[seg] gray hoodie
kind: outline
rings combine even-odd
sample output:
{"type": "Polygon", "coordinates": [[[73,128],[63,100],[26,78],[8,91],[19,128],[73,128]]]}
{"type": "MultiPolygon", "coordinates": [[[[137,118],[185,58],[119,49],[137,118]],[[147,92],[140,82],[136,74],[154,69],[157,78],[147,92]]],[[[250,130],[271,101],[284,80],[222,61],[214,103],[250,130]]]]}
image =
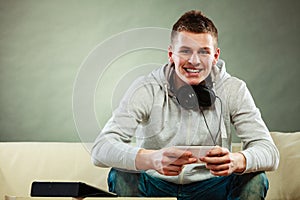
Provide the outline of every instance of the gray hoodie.
{"type": "MultiPolygon", "coordinates": [[[[174,68],[169,65],[158,68],[148,75],[139,78],[130,87],[121,101],[119,107],[114,111],[112,116],[103,129],[95,141],[92,151],[92,159],[94,164],[101,167],[113,167],[130,170],[136,170],[135,161],[136,155],[140,148],[151,149],[159,149],[172,146],[216,145],[231,149],[231,124],[233,125],[243,144],[243,149],[241,152],[246,158],[247,167],[244,173],[259,171],[273,170],[277,168],[279,161],[279,153],[259,112],[248,89],[243,81],[229,75],[226,71],[224,61],[219,60],[216,66],[213,66],[211,74],[213,85],[213,90],[218,97],[213,105],[202,112],[195,110],[188,110],[181,107],[171,90],[168,80],[174,68]],[[133,146],[132,141],[135,141],[133,146]]],[[[151,175],[178,184],[186,184],[207,179],[213,177],[202,163],[186,165],[178,176],[164,176],[153,170],[145,171],[151,175]]]]}

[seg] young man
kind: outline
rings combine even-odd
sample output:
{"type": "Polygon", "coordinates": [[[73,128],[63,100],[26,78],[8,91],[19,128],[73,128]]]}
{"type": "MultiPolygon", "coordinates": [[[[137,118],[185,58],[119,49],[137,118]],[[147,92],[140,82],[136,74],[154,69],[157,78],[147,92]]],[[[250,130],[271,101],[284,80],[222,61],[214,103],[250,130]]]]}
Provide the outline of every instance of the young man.
{"type": "Polygon", "coordinates": [[[129,89],[116,110],[96,140],[92,152],[92,158],[95,165],[103,167],[113,167],[109,176],[109,183],[110,191],[115,192],[120,196],[142,196],[153,197],[174,196],[180,199],[264,199],[268,188],[268,182],[264,171],[277,169],[279,159],[279,153],[244,82],[228,74],[225,69],[225,62],[219,59],[220,51],[218,47],[218,32],[212,21],[206,17],[199,11],[188,11],[174,24],[171,36],[171,44],[168,51],[169,63],[154,71],[150,74],[135,81],[129,89]],[[238,135],[243,143],[243,150],[236,153],[230,152],[231,146],[231,139],[230,126],[231,122],[235,128],[238,135]],[[192,146],[213,146],[206,154],[199,157],[192,153],[192,146]],[[133,147],[129,144],[135,136],[137,145],[133,147]],[[123,169],[132,171],[115,170],[115,168],[123,169]]]}

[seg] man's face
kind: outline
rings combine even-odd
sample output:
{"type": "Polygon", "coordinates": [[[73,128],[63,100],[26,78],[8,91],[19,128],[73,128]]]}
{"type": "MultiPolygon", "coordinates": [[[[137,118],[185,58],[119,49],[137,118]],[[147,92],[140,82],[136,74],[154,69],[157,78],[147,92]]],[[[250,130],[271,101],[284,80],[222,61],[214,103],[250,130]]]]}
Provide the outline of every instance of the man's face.
{"type": "Polygon", "coordinates": [[[196,85],[206,79],[210,73],[213,65],[216,64],[220,54],[220,49],[215,47],[215,41],[211,34],[207,33],[192,33],[184,31],[178,33],[173,40],[173,44],[170,45],[168,54],[170,62],[173,62],[175,66],[175,71],[178,77],[184,82],[190,85],[196,85]]]}

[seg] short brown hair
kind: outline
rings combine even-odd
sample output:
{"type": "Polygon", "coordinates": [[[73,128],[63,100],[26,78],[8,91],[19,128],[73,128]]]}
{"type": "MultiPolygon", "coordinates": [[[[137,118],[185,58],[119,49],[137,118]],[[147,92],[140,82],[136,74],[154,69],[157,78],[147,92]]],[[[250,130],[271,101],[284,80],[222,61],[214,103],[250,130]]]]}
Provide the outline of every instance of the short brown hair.
{"type": "Polygon", "coordinates": [[[173,44],[173,41],[178,32],[185,31],[193,33],[208,33],[212,35],[215,40],[215,46],[217,46],[218,42],[218,33],[217,29],[212,21],[208,18],[200,11],[195,10],[191,10],[183,14],[173,26],[171,36],[171,41],[173,44]]]}

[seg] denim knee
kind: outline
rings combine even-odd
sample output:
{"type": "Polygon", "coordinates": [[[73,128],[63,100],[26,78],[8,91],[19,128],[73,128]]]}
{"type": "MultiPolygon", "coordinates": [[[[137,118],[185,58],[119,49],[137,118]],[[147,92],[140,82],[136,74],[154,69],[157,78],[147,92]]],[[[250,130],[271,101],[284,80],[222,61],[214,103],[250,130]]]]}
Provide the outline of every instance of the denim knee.
{"type": "Polygon", "coordinates": [[[140,196],[140,193],[138,187],[139,183],[139,179],[140,173],[136,172],[121,171],[121,170],[116,169],[112,168],[109,173],[107,181],[108,181],[108,183],[109,191],[115,193],[119,196],[122,197],[135,197],[140,196]]]}
{"type": "Polygon", "coordinates": [[[256,199],[265,199],[267,192],[269,188],[269,182],[265,172],[262,172],[258,173],[254,173],[254,175],[245,186],[243,191],[241,194],[241,199],[253,200],[256,199]]]}
{"type": "Polygon", "coordinates": [[[228,199],[255,200],[261,199],[265,199],[266,195],[267,195],[267,191],[269,187],[269,183],[266,175],[265,172],[254,172],[256,173],[251,173],[240,175],[235,175],[235,176],[232,181],[230,190],[228,197],[228,199]]]}

